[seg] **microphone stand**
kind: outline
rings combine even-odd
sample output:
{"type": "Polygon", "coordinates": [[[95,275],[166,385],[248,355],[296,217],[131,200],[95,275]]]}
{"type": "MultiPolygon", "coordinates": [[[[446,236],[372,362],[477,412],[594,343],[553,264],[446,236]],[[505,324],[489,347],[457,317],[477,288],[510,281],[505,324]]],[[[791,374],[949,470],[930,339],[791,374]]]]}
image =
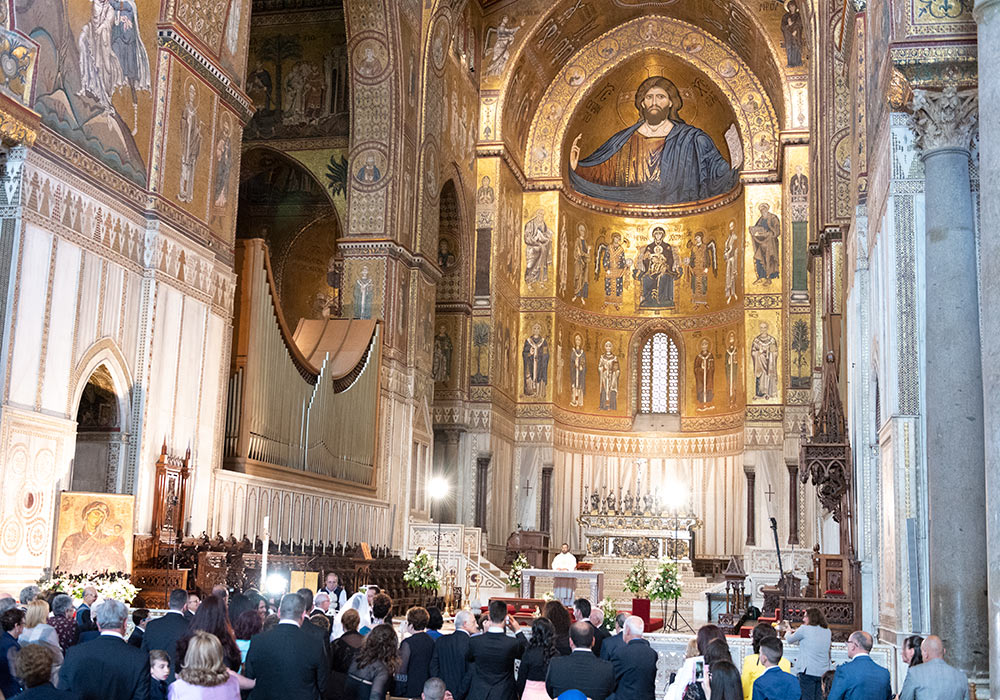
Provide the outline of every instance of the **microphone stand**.
{"type": "Polygon", "coordinates": [[[779,594],[779,603],[781,616],[781,620],[785,621],[785,596],[786,592],[783,567],[782,562],[776,518],[770,516],[770,525],[773,532],[779,571],[779,578],[778,582],[779,594]]]}

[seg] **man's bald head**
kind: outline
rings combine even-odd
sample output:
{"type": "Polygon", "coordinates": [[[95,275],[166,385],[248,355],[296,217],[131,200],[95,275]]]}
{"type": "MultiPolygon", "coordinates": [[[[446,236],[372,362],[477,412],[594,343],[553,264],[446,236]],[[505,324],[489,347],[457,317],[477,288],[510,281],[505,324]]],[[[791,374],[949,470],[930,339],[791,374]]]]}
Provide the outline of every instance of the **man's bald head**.
{"type": "Polygon", "coordinates": [[[945,653],[945,649],[942,641],[937,635],[930,635],[924,639],[921,645],[921,653],[925,662],[934,659],[942,659],[945,653]]]}
{"type": "Polygon", "coordinates": [[[852,633],[848,639],[848,654],[851,659],[858,653],[869,653],[873,646],[873,638],[867,631],[859,630],[852,633]]]}

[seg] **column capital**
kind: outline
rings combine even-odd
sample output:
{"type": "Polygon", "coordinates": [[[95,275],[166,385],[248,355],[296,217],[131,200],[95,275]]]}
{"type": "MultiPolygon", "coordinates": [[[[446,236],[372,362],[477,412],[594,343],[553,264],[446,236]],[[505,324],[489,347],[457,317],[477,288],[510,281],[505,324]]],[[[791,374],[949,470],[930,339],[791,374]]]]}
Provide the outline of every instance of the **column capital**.
{"type": "Polygon", "coordinates": [[[1000,10],[1000,0],[976,0],[973,15],[978,24],[983,24],[987,21],[985,16],[988,12],[1000,10]]]}
{"type": "Polygon", "coordinates": [[[930,152],[943,149],[954,149],[969,150],[973,134],[978,125],[978,92],[976,88],[966,88],[960,89],[954,85],[949,85],[940,90],[914,89],[910,122],[916,135],[917,145],[922,149],[924,158],[930,152]]]}

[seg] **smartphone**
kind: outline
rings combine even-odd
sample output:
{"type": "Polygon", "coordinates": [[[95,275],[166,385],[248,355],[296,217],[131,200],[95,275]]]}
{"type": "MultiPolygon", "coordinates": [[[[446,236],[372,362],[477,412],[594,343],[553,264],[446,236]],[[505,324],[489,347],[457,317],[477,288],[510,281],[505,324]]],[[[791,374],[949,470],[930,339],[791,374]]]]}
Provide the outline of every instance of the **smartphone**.
{"type": "Polygon", "coordinates": [[[696,661],[695,666],[695,681],[701,683],[704,679],[704,661],[696,661]]]}

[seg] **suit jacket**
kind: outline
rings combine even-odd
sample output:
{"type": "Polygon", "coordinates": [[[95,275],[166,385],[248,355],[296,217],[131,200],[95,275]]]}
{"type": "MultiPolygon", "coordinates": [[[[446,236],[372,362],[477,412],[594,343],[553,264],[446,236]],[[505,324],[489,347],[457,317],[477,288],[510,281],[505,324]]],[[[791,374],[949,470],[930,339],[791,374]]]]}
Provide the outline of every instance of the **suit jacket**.
{"type": "Polygon", "coordinates": [[[137,648],[141,648],[144,636],[142,628],[139,627],[135,627],[132,632],[127,641],[131,645],[137,648]]]}
{"type": "Polygon", "coordinates": [[[604,640],[599,655],[601,659],[613,661],[614,655],[625,645],[622,633],[617,633],[604,640]]]}
{"type": "Polygon", "coordinates": [[[967,678],[965,674],[949,665],[942,659],[934,659],[909,668],[900,693],[900,700],[913,700],[920,698],[932,697],[938,700],[969,700],[969,690],[967,678]]]}
{"type": "Polygon", "coordinates": [[[470,653],[473,669],[467,700],[516,700],[516,683],[514,675],[514,662],[522,656],[528,642],[522,632],[515,637],[509,637],[503,632],[486,632],[470,639],[470,653]]]}
{"type": "Polygon", "coordinates": [[[301,628],[314,639],[320,643],[325,659],[329,661],[329,631],[324,631],[321,627],[310,622],[304,618],[301,628]]]}
{"type": "Polygon", "coordinates": [[[591,650],[575,650],[568,656],[557,656],[550,661],[546,685],[547,692],[553,698],[568,690],[576,689],[582,692],[591,700],[604,700],[615,691],[615,676],[614,667],[611,662],[595,657],[591,650]]]}
{"type": "Polygon", "coordinates": [[[890,700],[892,696],[890,674],[888,670],[878,665],[868,655],[857,656],[852,660],[837,667],[830,695],[831,700],[890,700]]]}
{"type": "Polygon", "coordinates": [[[174,680],[176,670],[179,668],[177,656],[177,642],[188,630],[189,622],[183,615],[176,612],[169,612],[161,617],[148,621],[140,649],[148,655],[150,651],[158,649],[164,651],[170,656],[171,666],[171,671],[167,680],[168,684],[174,680]]]}
{"type": "Polygon", "coordinates": [[[601,657],[601,652],[603,647],[603,643],[612,636],[610,632],[606,630],[603,626],[597,626],[590,623],[594,630],[594,643],[592,649],[595,656],[601,657]]]}
{"type": "Polygon", "coordinates": [[[80,694],[81,700],[147,700],[149,695],[150,672],[148,655],[115,636],[102,634],[97,639],[71,647],[66,653],[65,660],[59,672],[59,688],[80,694]]]}
{"type": "Polygon", "coordinates": [[[615,673],[615,697],[624,700],[655,700],[655,683],[658,655],[650,646],[649,642],[643,639],[633,639],[626,644],[621,645],[612,661],[615,673]]]}
{"type": "Polygon", "coordinates": [[[319,700],[325,690],[330,669],[321,642],[305,630],[295,625],[278,623],[273,629],[255,636],[248,652],[243,675],[256,680],[256,685],[249,695],[250,700],[284,700],[289,697],[298,700],[319,700]]]}
{"type": "Polygon", "coordinates": [[[445,683],[446,689],[451,692],[455,700],[464,700],[469,690],[473,669],[470,648],[471,639],[469,634],[457,629],[454,633],[442,636],[436,640],[431,660],[430,671],[432,677],[440,677],[445,683]]]}
{"type": "Polygon", "coordinates": [[[17,696],[21,700],[81,700],[81,696],[76,693],[55,688],[51,683],[46,683],[26,690],[17,696]]]}
{"type": "Polygon", "coordinates": [[[752,700],[800,700],[801,696],[800,682],[797,677],[776,667],[770,667],[753,683],[752,700]]]}
{"type": "Polygon", "coordinates": [[[75,622],[80,632],[91,631],[97,630],[96,622],[92,621],[92,612],[89,606],[85,604],[82,604],[77,608],[76,613],[75,622]]]}
{"type": "Polygon", "coordinates": [[[3,693],[4,697],[10,698],[19,693],[21,687],[19,681],[13,676],[11,665],[9,661],[12,650],[19,650],[20,646],[16,639],[8,632],[0,632],[0,693],[3,693]]]}

